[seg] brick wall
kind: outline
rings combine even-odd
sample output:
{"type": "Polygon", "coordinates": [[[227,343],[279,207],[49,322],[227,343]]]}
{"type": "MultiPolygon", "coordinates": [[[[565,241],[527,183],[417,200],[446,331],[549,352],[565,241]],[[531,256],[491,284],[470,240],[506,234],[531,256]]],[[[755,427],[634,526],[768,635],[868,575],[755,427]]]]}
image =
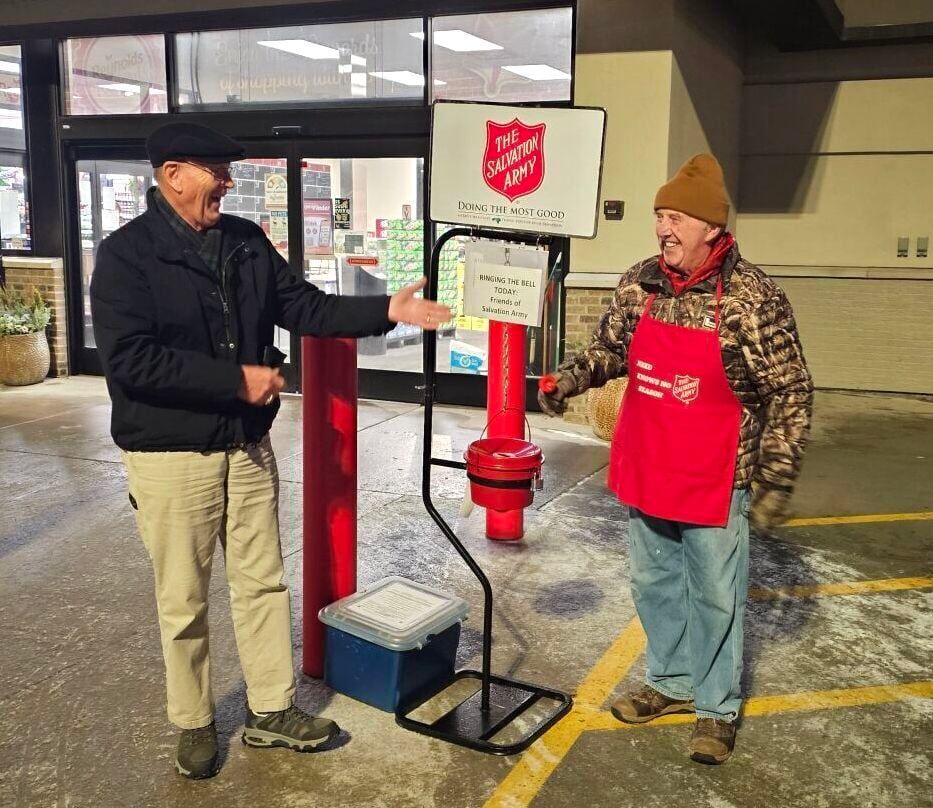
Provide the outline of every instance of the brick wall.
{"type": "MultiPolygon", "coordinates": [[[[566,295],[565,355],[570,355],[588,344],[600,317],[607,310],[614,290],[607,289],[567,288],[566,295]]],[[[585,412],[585,395],[572,398],[564,419],[576,423],[587,423],[585,412]]]]}
{"type": "Polygon", "coordinates": [[[45,259],[10,257],[3,257],[3,263],[8,289],[28,293],[35,286],[52,309],[52,316],[46,332],[48,337],[51,357],[50,377],[68,376],[67,308],[65,298],[64,271],[61,259],[45,259]]]}

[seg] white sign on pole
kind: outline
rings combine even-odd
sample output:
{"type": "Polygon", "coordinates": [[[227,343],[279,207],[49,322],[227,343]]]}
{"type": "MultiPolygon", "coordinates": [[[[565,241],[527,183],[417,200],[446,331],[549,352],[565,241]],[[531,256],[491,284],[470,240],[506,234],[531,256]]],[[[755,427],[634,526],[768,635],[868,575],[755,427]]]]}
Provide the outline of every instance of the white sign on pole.
{"type": "Polygon", "coordinates": [[[534,326],[541,326],[547,274],[547,250],[490,242],[471,242],[465,248],[464,297],[463,314],[509,323],[534,326]]]}
{"type": "Polygon", "coordinates": [[[596,229],[606,117],[605,110],[594,108],[537,108],[454,102],[436,102],[433,106],[431,158],[430,217],[436,221],[515,231],[594,238],[596,229]]]}

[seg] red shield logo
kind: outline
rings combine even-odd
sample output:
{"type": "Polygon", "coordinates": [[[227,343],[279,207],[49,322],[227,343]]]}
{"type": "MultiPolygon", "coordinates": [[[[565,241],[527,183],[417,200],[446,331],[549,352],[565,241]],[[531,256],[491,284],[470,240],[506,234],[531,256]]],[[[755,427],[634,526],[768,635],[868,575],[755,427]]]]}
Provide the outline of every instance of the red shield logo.
{"type": "Polygon", "coordinates": [[[688,404],[697,398],[700,380],[698,378],[685,375],[675,375],[672,390],[674,397],[686,404],[688,404]]]}
{"type": "Polygon", "coordinates": [[[509,123],[501,124],[487,120],[487,140],[482,169],[485,182],[492,190],[508,198],[510,202],[536,191],[543,182],[545,171],[543,146],[546,124],[526,125],[516,118],[509,123]]]}

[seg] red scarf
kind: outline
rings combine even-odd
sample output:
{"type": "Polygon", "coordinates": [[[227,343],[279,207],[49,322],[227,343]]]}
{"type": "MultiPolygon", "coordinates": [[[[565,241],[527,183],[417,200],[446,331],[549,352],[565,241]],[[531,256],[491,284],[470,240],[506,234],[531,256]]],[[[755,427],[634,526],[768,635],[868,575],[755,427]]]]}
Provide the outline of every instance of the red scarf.
{"type": "Polygon", "coordinates": [[[659,266],[669,280],[673,288],[675,296],[705,280],[716,275],[720,270],[726,255],[735,243],[735,238],[731,233],[725,232],[715,243],[703,264],[687,276],[668,266],[664,260],[663,255],[659,255],[659,266]]]}

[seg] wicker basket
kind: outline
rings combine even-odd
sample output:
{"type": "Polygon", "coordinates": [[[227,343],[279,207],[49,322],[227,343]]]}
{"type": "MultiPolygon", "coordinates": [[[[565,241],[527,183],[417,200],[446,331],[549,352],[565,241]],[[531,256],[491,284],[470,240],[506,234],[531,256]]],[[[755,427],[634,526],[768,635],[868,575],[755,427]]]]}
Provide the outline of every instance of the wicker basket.
{"type": "Polygon", "coordinates": [[[587,391],[586,406],[586,415],[595,435],[604,440],[611,440],[614,432],[623,397],[628,381],[628,377],[619,377],[611,380],[599,388],[593,388],[587,391]]]}
{"type": "Polygon", "coordinates": [[[32,333],[0,336],[0,383],[13,386],[29,385],[43,381],[50,369],[50,353],[45,330],[32,333]]]}

